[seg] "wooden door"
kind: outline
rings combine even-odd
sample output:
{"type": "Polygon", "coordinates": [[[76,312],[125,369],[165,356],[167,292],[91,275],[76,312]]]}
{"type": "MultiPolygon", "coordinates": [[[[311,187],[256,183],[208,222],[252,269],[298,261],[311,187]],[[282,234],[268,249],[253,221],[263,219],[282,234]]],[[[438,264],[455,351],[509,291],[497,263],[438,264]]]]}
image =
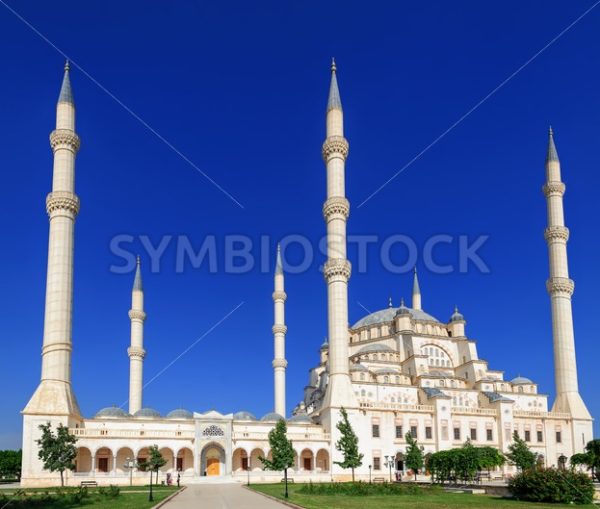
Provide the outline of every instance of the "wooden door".
{"type": "Polygon", "coordinates": [[[207,461],[207,476],[216,476],[220,475],[220,462],[218,458],[208,458],[207,461]]]}
{"type": "Polygon", "coordinates": [[[304,458],[303,461],[304,466],[304,470],[310,471],[311,469],[312,471],[311,458],[304,458]]]}

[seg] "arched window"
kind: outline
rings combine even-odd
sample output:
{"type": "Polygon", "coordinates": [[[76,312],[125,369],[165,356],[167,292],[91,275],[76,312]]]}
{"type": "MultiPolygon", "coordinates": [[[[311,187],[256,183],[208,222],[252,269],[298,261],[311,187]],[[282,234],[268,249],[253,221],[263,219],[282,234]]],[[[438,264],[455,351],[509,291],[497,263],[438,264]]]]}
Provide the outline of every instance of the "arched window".
{"type": "Polygon", "coordinates": [[[441,387],[445,387],[445,382],[443,379],[439,381],[440,388],[441,387]]]}
{"type": "Polygon", "coordinates": [[[524,391],[524,390],[523,386],[519,386],[518,388],[518,392],[521,393],[525,392],[524,391]]]}
{"type": "Polygon", "coordinates": [[[389,376],[385,375],[384,378],[384,383],[388,384],[389,382],[389,376]]]}

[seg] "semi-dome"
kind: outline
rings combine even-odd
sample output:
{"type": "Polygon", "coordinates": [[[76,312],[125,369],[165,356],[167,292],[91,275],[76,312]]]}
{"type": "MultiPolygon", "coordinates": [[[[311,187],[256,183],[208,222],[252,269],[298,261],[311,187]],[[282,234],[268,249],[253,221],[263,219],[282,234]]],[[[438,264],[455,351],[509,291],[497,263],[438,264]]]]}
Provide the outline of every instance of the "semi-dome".
{"type": "Polygon", "coordinates": [[[148,408],[143,408],[134,413],[134,417],[151,418],[161,418],[161,414],[156,410],[151,408],[146,407],[148,408]]]}
{"type": "Polygon", "coordinates": [[[394,352],[394,349],[384,344],[379,343],[375,343],[366,346],[357,352],[359,354],[373,353],[384,352],[394,352]]]}
{"type": "MultiPolygon", "coordinates": [[[[389,307],[384,309],[371,313],[355,323],[352,327],[352,329],[357,329],[366,326],[391,322],[393,321],[395,316],[402,308],[389,307]]],[[[421,310],[404,307],[402,311],[404,314],[406,309],[413,319],[421,321],[439,322],[436,318],[421,310]]]]}
{"type": "Polygon", "coordinates": [[[311,418],[306,414],[300,414],[293,416],[289,419],[288,420],[289,423],[300,423],[313,424],[313,422],[311,418]]]}
{"type": "Polygon", "coordinates": [[[193,417],[193,413],[185,409],[175,409],[167,414],[165,418],[172,419],[192,419],[193,417]]]}
{"type": "Polygon", "coordinates": [[[389,367],[385,367],[387,368],[382,368],[375,371],[376,375],[382,375],[387,374],[398,375],[400,374],[399,370],[389,367]]]}
{"type": "Polygon", "coordinates": [[[516,385],[531,384],[535,383],[528,378],[520,376],[518,376],[511,380],[511,384],[516,385]]]}
{"type": "Polygon", "coordinates": [[[365,372],[369,371],[367,367],[362,364],[358,363],[353,363],[355,364],[351,364],[349,370],[351,372],[365,372]]]}
{"type": "Polygon", "coordinates": [[[280,420],[285,420],[281,415],[275,412],[271,412],[269,413],[268,413],[262,417],[261,417],[260,421],[265,422],[276,422],[280,420]]]}
{"type": "Polygon", "coordinates": [[[233,415],[233,419],[236,420],[257,421],[257,418],[251,413],[247,411],[239,411],[233,415]]]}
{"type": "Polygon", "coordinates": [[[131,416],[121,408],[114,406],[104,408],[97,412],[94,418],[126,418],[131,416]]]}

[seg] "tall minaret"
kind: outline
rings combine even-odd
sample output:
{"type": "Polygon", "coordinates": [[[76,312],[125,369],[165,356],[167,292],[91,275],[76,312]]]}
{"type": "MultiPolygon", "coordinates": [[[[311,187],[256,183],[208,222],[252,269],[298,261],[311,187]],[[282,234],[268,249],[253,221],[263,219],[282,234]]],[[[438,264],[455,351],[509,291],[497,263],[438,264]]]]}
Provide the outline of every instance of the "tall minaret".
{"type": "Polygon", "coordinates": [[[142,408],[143,376],[143,363],[146,353],[143,347],[144,333],[144,323],[146,316],[144,309],[144,296],[139,255],[136,261],[136,270],[132,292],[132,304],[128,314],[131,322],[130,345],[127,351],[130,359],[129,409],[129,413],[133,415],[142,408]]]}
{"type": "Polygon", "coordinates": [[[418,278],[416,266],[415,265],[413,272],[414,273],[413,280],[412,303],[412,308],[416,310],[422,310],[421,299],[421,293],[418,278]]]}
{"type": "Polygon", "coordinates": [[[71,382],[72,321],[74,234],[75,219],[79,211],[79,199],[75,193],[75,158],[80,146],[80,140],[75,131],[75,108],[69,74],[69,65],[67,61],[64,70],[64,75],[56,110],[56,128],[50,135],[50,143],[54,156],[52,191],[46,198],[46,208],[49,218],[49,237],[43,343],[42,356],[41,382],[24,411],[24,415],[31,414],[54,415],[77,417],[81,414],[72,390],[71,382]]]}
{"type": "Polygon", "coordinates": [[[592,419],[579,393],[575,351],[571,299],[574,289],[574,282],[569,278],[567,254],[567,241],[569,237],[569,230],[564,226],[563,196],[565,192],[565,185],[561,180],[560,164],[554,141],[553,132],[550,127],[546,163],[546,182],[543,189],[547,202],[547,214],[548,226],[545,231],[545,238],[548,245],[550,277],[547,282],[547,289],[551,299],[553,341],[554,345],[555,379],[557,396],[552,411],[570,413],[574,418],[592,419]]]}
{"type": "Polygon", "coordinates": [[[274,412],[284,417],[286,416],[286,387],[285,378],[287,363],[285,356],[285,337],[287,330],[285,323],[285,303],[287,296],[284,287],[284,276],[281,255],[280,245],[277,245],[277,252],[276,266],[274,278],[274,291],[272,295],[274,306],[274,323],[272,330],[274,337],[274,360],[271,362],[274,370],[274,412]]]}
{"type": "Polygon", "coordinates": [[[344,137],[343,126],[343,111],[337,82],[335,61],[332,61],[332,71],[326,118],[326,139],[322,148],[322,154],[326,165],[327,177],[327,198],[322,209],[327,227],[327,251],[328,259],[324,266],[324,276],[327,282],[328,294],[329,381],[323,406],[338,408],[342,406],[347,408],[358,407],[349,376],[348,283],[351,271],[350,263],[346,258],[346,224],[349,213],[349,203],[345,196],[345,161],[348,155],[349,145],[344,137]]]}

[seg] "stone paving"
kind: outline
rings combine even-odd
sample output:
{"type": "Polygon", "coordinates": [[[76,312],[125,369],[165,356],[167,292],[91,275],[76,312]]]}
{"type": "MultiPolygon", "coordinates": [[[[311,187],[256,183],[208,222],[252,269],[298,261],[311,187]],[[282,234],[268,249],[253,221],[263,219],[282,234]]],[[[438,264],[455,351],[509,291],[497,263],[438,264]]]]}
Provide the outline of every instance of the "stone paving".
{"type": "Polygon", "coordinates": [[[239,483],[232,483],[228,484],[208,484],[190,485],[180,494],[175,497],[162,507],[165,509],[201,509],[205,508],[214,509],[286,509],[286,506],[244,488],[239,483]]]}

